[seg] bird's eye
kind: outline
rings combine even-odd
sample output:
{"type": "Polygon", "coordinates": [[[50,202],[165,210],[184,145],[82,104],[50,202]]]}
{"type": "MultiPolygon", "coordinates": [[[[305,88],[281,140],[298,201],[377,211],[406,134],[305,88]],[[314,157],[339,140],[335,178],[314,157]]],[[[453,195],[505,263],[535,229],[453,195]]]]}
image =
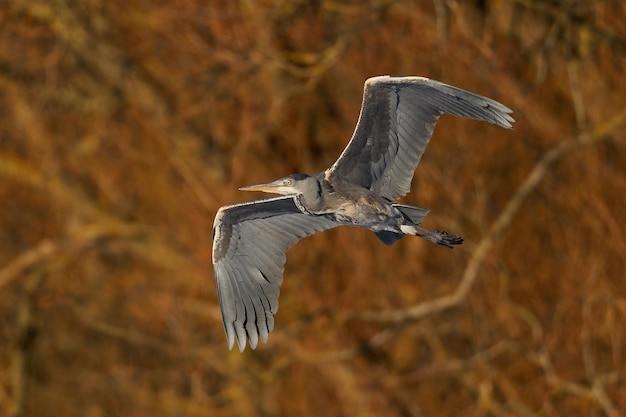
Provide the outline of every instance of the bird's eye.
{"type": "Polygon", "coordinates": [[[291,186],[292,184],[292,180],[290,179],[286,179],[284,183],[287,186],[291,186]]]}

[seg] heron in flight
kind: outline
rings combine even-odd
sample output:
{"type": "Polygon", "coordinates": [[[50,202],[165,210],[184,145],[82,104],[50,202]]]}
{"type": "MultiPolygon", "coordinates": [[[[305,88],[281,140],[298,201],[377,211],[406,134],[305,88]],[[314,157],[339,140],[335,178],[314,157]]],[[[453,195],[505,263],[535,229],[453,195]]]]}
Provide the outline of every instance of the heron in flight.
{"type": "Polygon", "coordinates": [[[218,296],[228,345],[231,350],[236,339],[240,351],[245,350],[246,340],[254,350],[259,340],[266,342],[273,328],[287,250],[304,237],[342,225],[350,225],[372,230],[384,244],[390,245],[406,235],[418,236],[445,247],[461,244],[464,239],[439,231],[430,231],[419,226],[429,209],[391,203],[409,192],[414,172],[429,142],[438,119],[444,113],[484,121],[506,128],[512,128],[511,110],[499,102],[428,78],[412,77],[377,76],[366,80],[360,115],[352,138],[336,162],[325,171],[311,175],[293,174],[269,183],[244,187],[239,190],[268,192],[283,196],[222,207],[218,210],[213,227],[213,260],[218,296]]]}

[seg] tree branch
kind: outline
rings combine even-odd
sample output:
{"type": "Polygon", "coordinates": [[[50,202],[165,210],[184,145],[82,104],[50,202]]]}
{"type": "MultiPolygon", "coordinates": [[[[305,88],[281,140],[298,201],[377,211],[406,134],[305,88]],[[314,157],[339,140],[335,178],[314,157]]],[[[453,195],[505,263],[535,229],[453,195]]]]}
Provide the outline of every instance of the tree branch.
{"type": "Polygon", "coordinates": [[[619,114],[590,131],[584,132],[572,139],[560,143],[549,149],[537,163],[516,191],[478,244],[465,269],[459,284],[453,293],[403,309],[386,311],[350,311],[336,315],[341,320],[357,320],[377,322],[399,322],[413,320],[457,306],[463,302],[476,281],[481,267],[497,239],[511,223],[523,203],[536,188],[552,166],[572,151],[584,146],[589,146],[612,138],[613,133],[626,122],[626,109],[623,109],[619,114]]]}

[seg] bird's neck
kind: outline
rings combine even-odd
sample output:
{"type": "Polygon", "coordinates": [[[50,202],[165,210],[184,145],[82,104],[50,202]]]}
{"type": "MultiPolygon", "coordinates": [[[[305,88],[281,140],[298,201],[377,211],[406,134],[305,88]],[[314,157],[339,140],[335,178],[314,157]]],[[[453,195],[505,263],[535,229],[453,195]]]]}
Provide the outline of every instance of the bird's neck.
{"type": "Polygon", "coordinates": [[[324,203],[324,185],[320,182],[319,178],[314,177],[310,187],[306,192],[297,195],[295,198],[296,203],[301,211],[306,214],[317,214],[323,209],[324,203]]]}

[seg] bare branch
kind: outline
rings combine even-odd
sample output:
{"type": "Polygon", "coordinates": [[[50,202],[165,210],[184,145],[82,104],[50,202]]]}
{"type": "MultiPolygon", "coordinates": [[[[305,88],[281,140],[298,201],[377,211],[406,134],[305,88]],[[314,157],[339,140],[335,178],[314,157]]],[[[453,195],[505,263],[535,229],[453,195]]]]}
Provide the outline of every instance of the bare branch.
{"type": "Polygon", "coordinates": [[[48,240],[44,240],[36,246],[26,251],[10,263],[0,270],[0,289],[1,289],[8,284],[21,273],[31,267],[49,258],[59,251],[58,245],[48,240]]]}
{"type": "Polygon", "coordinates": [[[30,273],[23,287],[23,292],[18,309],[18,318],[17,322],[18,336],[14,344],[12,352],[11,371],[10,371],[12,386],[12,397],[10,401],[9,414],[10,417],[19,417],[23,415],[27,397],[26,388],[28,379],[27,374],[27,365],[31,351],[33,335],[36,329],[36,306],[34,301],[34,297],[45,276],[45,272],[41,270],[36,270],[30,273]]]}
{"type": "Polygon", "coordinates": [[[626,122],[626,108],[608,121],[591,131],[583,133],[575,138],[560,143],[548,150],[536,164],[525,180],[518,188],[500,214],[492,224],[485,235],[476,247],[466,267],[461,280],[455,291],[451,294],[418,304],[406,309],[394,310],[382,312],[372,311],[351,311],[338,314],[338,318],[342,320],[358,320],[380,322],[399,322],[407,320],[413,320],[457,306],[463,302],[476,281],[481,267],[483,263],[497,239],[511,223],[523,203],[535,189],[553,165],[575,149],[611,139],[615,130],[626,122]]]}

